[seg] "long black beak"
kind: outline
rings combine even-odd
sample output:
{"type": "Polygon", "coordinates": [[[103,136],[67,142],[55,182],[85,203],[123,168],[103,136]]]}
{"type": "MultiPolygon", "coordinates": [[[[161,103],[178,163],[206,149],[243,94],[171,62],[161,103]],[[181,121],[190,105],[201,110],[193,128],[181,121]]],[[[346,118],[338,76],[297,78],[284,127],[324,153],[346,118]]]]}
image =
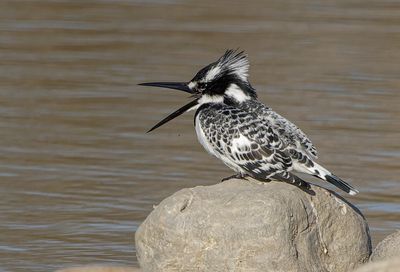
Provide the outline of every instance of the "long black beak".
{"type": "Polygon", "coordinates": [[[191,108],[197,105],[198,103],[198,99],[196,99],[194,100],[180,108],[166,117],[154,126],[148,131],[146,132],[148,133],[152,131],[166,123],[179,116],[184,113],[191,108]]]}
{"type": "Polygon", "coordinates": [[[137,85],[145,86],[149,86],[166,88],[179,90],[185,92],[193,94],[194,92],[189,88],[187,83],[181,82],[153,82],[149,83],[141,83],[137,85]]]}

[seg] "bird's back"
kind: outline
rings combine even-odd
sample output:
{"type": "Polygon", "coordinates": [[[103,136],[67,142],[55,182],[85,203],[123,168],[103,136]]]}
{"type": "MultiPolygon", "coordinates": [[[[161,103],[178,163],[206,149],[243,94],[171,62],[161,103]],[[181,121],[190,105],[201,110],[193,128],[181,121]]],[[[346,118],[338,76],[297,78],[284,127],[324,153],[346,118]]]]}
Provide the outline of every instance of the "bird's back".
{"type": "Polygon", "coordinates": [[[305,133],[294,124],[265,105],[257,100],[249,100],[244,103],[240,103],[237,107],[241,108],[246,111],[256,114],[258,118],[262,119],[266,124],[267,126],[272,128],[277,135],[288,145],[300,150],[304,152],[308,155],[315,159],[317,158],[317,151],[315,147],[305,133]]]}

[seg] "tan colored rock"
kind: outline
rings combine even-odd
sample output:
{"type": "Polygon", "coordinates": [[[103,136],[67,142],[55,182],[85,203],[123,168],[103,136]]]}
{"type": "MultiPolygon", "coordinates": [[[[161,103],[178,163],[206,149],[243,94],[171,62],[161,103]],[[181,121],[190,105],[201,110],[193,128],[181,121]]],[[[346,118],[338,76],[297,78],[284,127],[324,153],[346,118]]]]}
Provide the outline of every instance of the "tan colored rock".
{"type": "Polygon", "coordinates": [[[361,213],[350,204],[330,191],[313,185],[314,195],[310,195],[294,186],[278,182],[263,183],[243,180],[231,180],[211,186],[200,186],[188,189],[183,189],[162,201],[141,225],[136,233],[136,245],[138,260],[144,272],[193,271],[246,271],[299,271],[303,272],[314,271],[322,272],[327,271],[349,271],[368,260],[371,250],[371,244],[367,225],[361,213]]]}
{"type": "Polygon", "coordinates": [[[97,265],[87,265],[89,266],[85,266],[66,268],[55,271],[58,272],[138,272],[142,271],[138,268],[122,266],[117,266],[97,265]]]}
{"type": "Polygon", "coordinates": [[[388,259],[376,262],[371,262],[364,265],[354,271],[355,272],[399,272],[400,270],[400,258],[395,258],[391,259],[388,259]]]}
{"type": "MultiPolygon", "coordinates": [[[[399,230],[394,233],[390,235],[380,242],[373,251],[371,258],[370,256],[371,261],[377,261],[398,257],[396,258],[400,259],[400,230],[399,230]]],[[[400,272],[400,268],[399,266],[399,270],[400,272]]]]}

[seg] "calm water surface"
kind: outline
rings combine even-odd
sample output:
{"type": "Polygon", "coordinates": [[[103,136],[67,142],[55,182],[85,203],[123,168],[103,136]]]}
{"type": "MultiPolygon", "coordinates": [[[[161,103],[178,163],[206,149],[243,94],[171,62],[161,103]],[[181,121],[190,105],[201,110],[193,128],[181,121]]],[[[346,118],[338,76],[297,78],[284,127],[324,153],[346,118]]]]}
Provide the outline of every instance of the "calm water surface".
{"type": "Polygon", "coordinates": [[[217,160],[210,158],[197,142],[193,127],[192,114],[187,114],[151,134],[145,133],[153,124],[187,100],[184,94],[167,90],[138,87],[136,83],[149,81],[188,80],[202,66],[214,60],[228,48],[246,49],[251,61],[251,81],[258,91],[261,100],[300,126],[319,148],[320,162],[360,189],[361,193],[354,197],[345,196],[360,208],[369,222],[374,245],[400,226],[399,178],[400,174],[400,56],[400,3],[395,1],[252,1],[240,4],[218,1],[144,1],[137,0],[36,1],[5,0],[0,2],[0,187],[0,271],[50,271],[63,266],[98,262],[137,265],[134,244],[134,232],[152,209],[161,200],[181,188],[212,184],[232,173],[217,160]]]}

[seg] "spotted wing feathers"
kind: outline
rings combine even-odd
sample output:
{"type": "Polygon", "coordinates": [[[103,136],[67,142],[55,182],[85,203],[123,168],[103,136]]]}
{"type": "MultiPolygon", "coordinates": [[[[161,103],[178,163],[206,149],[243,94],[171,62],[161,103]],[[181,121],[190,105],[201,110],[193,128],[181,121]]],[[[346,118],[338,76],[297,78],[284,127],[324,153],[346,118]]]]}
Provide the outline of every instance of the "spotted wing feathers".
{"type": "Polygon", "coordinates": [[[317,151],[315,147],[305,133],[294,124],[274,111],[263,104],[257,100],[251,100],[241,104],[240,106],[243,110],[254,113],[268,126],[270,126],[281,139],[283,141],[289,146],[305,153],[315,160],[318,156],[317,155],[317,151]]]}
{"type": "Polygon", "coordinates": [[[292,169],[292,160],[289,154],[285,150],[285,145],[274,132],[271,128],[264,125],[262,121],[252,114],[239,109],[225,106],[211,105],[208,109],[203,109],[200,114],[199,119],[206,140],[213,148],[216,156],[220,158],[224,163],[235,170],[249,175],[256,179],[266,181],[275,179],[296,184],[300,186],[306,186],[306,183],[288,172],[292,169]]]}

